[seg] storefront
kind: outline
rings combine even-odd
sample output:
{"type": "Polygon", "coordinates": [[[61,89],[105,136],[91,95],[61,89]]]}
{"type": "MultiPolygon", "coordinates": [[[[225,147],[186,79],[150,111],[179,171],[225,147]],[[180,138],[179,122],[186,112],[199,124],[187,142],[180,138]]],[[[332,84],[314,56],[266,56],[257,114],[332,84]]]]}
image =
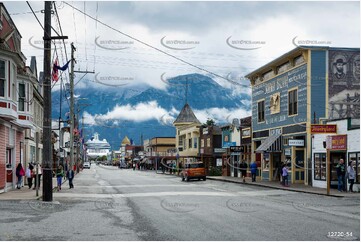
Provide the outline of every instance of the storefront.
{"type": "Polygon", "coordinates": [[[360,191],[360,138],[359,140],[360,132],[359,125],[353,126],[350,119],[343,119],[329,122],[325,125],[318,125],[317,130],[313,135],[312,156],[312,163],[313,185],[314,187],[327,188],[327,172],[330,172],[331,184],[331,188],[337,188],[337,176],[336,167],[340,160],[343,159],[347,168],[350,161],[354,169],[356,176],[354,188],[353,191],[360,191]],[[330,161],[330,171],[327,170],[327,161],[330,161]],[[338,132],[332,132],[331,126],[336,127],[332,130],[338,132]],[[318,128],[323,126],[323,129],[318,128]]]}

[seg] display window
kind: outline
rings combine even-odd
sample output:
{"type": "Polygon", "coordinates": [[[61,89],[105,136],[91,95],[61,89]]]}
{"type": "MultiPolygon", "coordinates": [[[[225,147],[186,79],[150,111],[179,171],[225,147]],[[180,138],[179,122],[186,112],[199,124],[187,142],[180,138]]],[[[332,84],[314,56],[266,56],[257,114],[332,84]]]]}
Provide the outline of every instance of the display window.
{"type": "Polygon", "coordinates": [[[326,180],[326,153],[317,153],[315,154],[314,155],[314,180],[326,180]]]}

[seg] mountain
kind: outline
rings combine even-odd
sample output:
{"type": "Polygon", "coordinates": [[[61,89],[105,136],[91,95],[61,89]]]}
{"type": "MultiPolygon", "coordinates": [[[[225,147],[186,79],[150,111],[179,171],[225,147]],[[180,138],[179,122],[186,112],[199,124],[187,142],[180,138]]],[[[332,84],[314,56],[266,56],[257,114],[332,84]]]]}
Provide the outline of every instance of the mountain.
{"type": "MultiPolygon", "coordinates": [[[[85,111],[92,115],[103,115],[113,110],[116,105],[120,106],[129,105],[133,107],[141,103],[148,103],[156,101],[159,107],[166,110],[176,110],[180,111],[185,104],[187,91],[187,101],[193,110],[207,110],[211,108],[222,108],[232,110],[241,108],[249,111],[250,107],[244,105],[242,101],[248,101],[252,98],[248,94],[232,95],[232,90],[223,87],[216,82],[212,78],[199,74],[191,74],[174,77],[164,81],[167,85],[165,90],[158,89],[147,86],[138,87],[130,86],[100,88],[89,85],[84,88],[75,88],[75,95],[79,96],[79,103],[87,104],[88,106],[79,105],[80,113],[85,111]]],[[[170,122],[160,121],[156,119],[148,119],[147,121],[139,122],[121,121],[107,120],[97,121],[96,125],[86,125],[85,133],[88,139],[95,132],[99,133],[101,139],[107,139],[113,149],[119,149],[121,140],[127,135],[131,139],[137,144],[140,144],[141,134],[145,140],[157,136],[175,136],[175,129],[170,122]]],[[[60,90],[53,92],[53,103],[52,114],[54,119],[59,118],[60,108],[60,90]]],[[[65,120],[65,113],[69,111],[69,105],[63,95],[69,96],[68,92],[62,92],[62,116],[65,120]]],[[[179,113],[173,113],[174,119],[179,113]]]]}

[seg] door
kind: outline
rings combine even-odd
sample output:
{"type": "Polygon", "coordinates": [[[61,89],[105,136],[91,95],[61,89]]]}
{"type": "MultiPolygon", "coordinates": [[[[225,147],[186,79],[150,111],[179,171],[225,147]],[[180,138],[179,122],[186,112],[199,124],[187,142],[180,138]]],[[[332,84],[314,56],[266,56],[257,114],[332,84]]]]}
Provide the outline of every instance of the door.
{"type": "Polygon", "coordinates": [[[234,171],[233,175],[234,177],[238,177],[239,164],[238,159],[239,156],[235,155],[232,156],[233,162],[233,171],[234,171]]]}
{"type": "Polygon", "coordinates": [[[331,170],[330,168],[331,175],[330,173],[331,181],[331,188],[333,188],[337,189],[338,185],[337,171],[336,167],[339,162],[340,159],[343,159],[345,162],[345,170],[347,166],[346,153],[347,152],[330,152],[330,159],[331,165],[330,163],[331,170]]]}
{"type": "Polygon", "coordinates": [[[280,181],[281,164],[281,153],[271,153],[272,155],[272,169],[273,171],[272,176],[272,180],[276,181],[280,181]]]}

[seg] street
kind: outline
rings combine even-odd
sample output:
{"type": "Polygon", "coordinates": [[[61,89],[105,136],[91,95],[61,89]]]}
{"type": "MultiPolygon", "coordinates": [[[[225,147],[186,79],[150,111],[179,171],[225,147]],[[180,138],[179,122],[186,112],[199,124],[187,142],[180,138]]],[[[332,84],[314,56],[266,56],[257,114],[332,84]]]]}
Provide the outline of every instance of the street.
{"type": "Polygon", "coordinates": [[[36,200],[26,201],[0,201],[0,240],[157,240],[287,240],[360,240],[360,198],[339,198],[293,192],[210,180],[182,182],[180,178],[172,175],[157,174],[153,171],[123,170],[110,166],[99,166],[92,164],[91,168],[83,171],[74,178],[74,189],[69,189],[68,182],[63,183],[61,192],[54,192],[54,200],[51,204],[36,200]]]}

